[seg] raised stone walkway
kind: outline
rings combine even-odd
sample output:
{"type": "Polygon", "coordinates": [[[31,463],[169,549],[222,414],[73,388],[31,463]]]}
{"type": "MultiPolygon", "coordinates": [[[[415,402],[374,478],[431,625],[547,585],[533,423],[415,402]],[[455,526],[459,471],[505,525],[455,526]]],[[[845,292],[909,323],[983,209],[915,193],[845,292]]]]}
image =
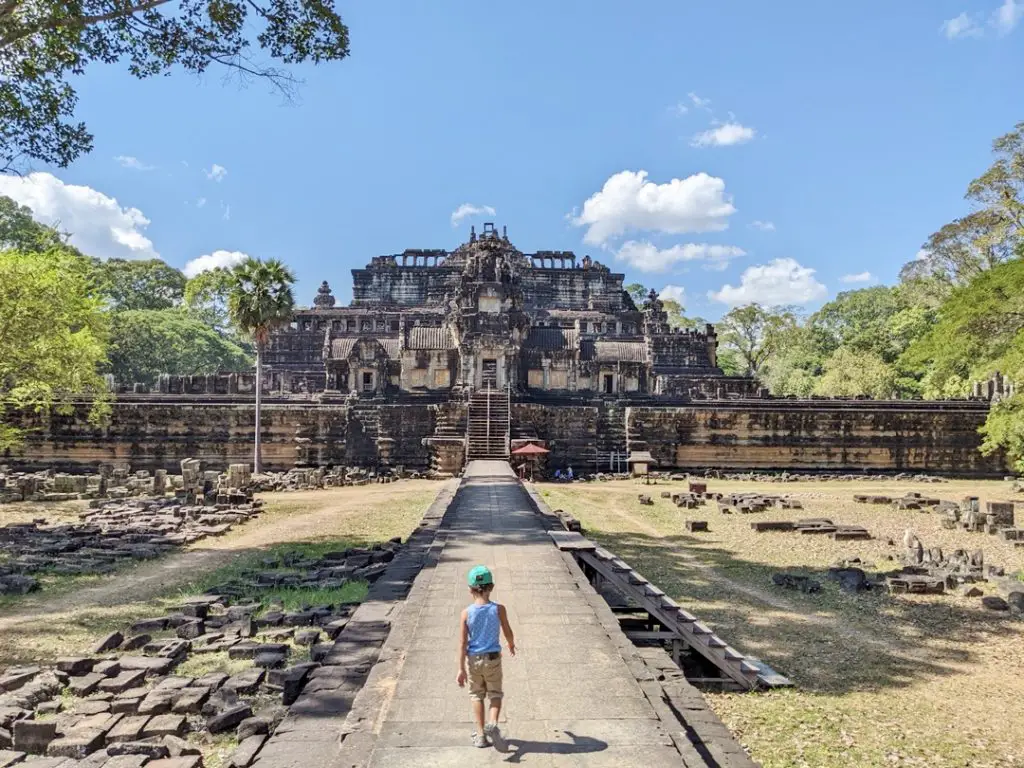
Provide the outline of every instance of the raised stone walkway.
{"type": "Polygon", "coordinates": [[[753,765],[696,692],[658,648],[638,653],[618,628],[617,620],[568,555],[561,553],[547,535],[546,522],[506,462],[473,461],[439,524],[436,509],[413,538],[422,541],[416,565],[423,565],[404,602],[380,593],[377,584],[340,639],[337,662],[350,655],[352,662],[336,672],[324,670],[322,683],[303,695],[257,761],[255,768],[388,768],[517,764],[540,766],[669,766],[745,768],[753,765]],[[464,575],[477,563],[486,563],[496,575],[495,600],[506,605],[516,638],[517,657],[505,654],[502,729],[509,743],[506,754],[471,746],[472,720],[468,692],[455,685],[458,619],[469,598],[464,575]],[[389,627],[386,641],[366,646],[363,642],[383,626],[389,627]]]}
{"type": "Polygon", "coordinates": [[[339,765],[404,767],[501,765],[506,762],[543,766],[632,766],[709,765],[691,749],[687,760],[675,744],[686,737],[677,718],[665,723],[622,654],[625,639],[615,625],[612,637],[588,596],[564,557],[552,543],[527,494],[505,462],[477,461],[470,463],[458,493],[444,518],[441,534],[445,542],[435,564],[421,571],[385,646],[380,674],[372,674],[364,691],[376,711],[352,712],[362,722],[363,738],[346,740],[339,765]],[[504,656],[505,700],[501,725],[510,745],[507,754],[471,747],[470,736],[473,727],[468,693],[455,684],[458,616],[469,600],[464,574],[476,563],[485,563],[495,572],[495,600],[507,606],[518,649],[517,657],[504,656]]]}

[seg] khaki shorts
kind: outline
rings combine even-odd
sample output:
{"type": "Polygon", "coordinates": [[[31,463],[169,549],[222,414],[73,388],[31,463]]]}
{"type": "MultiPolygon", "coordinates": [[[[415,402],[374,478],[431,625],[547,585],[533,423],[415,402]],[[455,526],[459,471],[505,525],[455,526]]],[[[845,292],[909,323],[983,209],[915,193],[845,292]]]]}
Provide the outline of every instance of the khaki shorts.
{"type": "Polygon", "coordinates": [[[469,656],[467,660],[470,698],[478,701],[499,699],[503,698],[502,685],[502,665],[501,658],[489,659],[485,656],[469,656]]]}

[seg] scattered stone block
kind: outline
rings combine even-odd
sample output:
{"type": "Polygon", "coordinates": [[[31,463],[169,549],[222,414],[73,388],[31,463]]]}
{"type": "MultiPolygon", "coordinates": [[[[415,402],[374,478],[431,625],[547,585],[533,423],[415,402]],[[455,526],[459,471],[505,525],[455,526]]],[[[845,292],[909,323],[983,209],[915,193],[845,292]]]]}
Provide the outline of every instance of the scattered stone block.
{"type": "Polygon", "coordinates": [[[204,621],[197,619],[185,622],[176,628],[176,634],[179,638],[191,640],[203,635],[206,631],[204,621]]]}
{"type": "Polygon", "coordinates": [[[235,728],[246,719],[252,716],[252,708],[247,704],[240,704],[221,713],[210,718],[207,722],[207,730],[214,734],[224,732],[235,728]]]}
{"type": "Polygon", "coordinates": [[[17,690],[31,681],[41,672],[41,668],[36,666],[30,666],[28,667],[17,667],[9,669],[0,677],[0,691],[8,692],[17,690]]]}
{"type": "Polygon", "coordinates": [[[110,713],[111,707],[111,702],[106,700],[86,700],[76,704],[74,708],[75,714],[86,715],[105,714],[110,713]]]}
{"type": "MultiPolygon", "coordinates": [[[[0,768],[7,768],[23,761],[25,757],[25,753],[4,749],[0,751],[0,768]]],[[[241,765],[237,768],[243,768],[241,765]]],[[[262,739],[260,745],[262,747],[262,739]]]]}
{"type": "Polygon", "coordinates": [[[81,759],[101,748],[104,744],[105,732],[103,728],[89,727],[80,727],[71,731],[64,736],[53,741],[47,746],[47,755],[53,757],[61,757],[77,759],[81,759]]]}
{"type": "Polygon", "coordinates": [[[166,758],[169,754],[167,747],[163,744],[151,741],[130,741],[126,742],[119,742],[108,745],[105,752],[110,756],[133,755],[142,755],[147,757],[147,759],[157,759],[166,758]]]}
{"type": "Polygon", "coordinates": [[[97,662],[92,671],[105,677],[116,677],[121,671],[121,663],[116,659],[108,659],[97,662]]]}
{"type": "Polygon", "coordinates": [[[124,638],[121,632],[117,631],[111,633],[101,640],[93,649],[93,653],[103,653],[108,651],[117,649],[122,643],[124,638]]]}
{"type": "Polygon", "coordinates": [[[202,757],[198,755],[188,755],[175,758],[167,758],[155,760],[147,763],[147,768],[202,768],[203,764],[202,757]]]}
{"type": "Polygon", "coordinates": [[[709,529],[707,521],[698,521],[692,520],[690,521],[686,521],[685,526],[687,531],[692,532],[707,532],[709,529]]]}
{"type": "Polygon", "coordinates": [[[127,716],[121,718],[115,726],[108,731],[106,738],[107,744],[122,742],[138,741],[142,736],[142,729],[149,720],[149,716],[127,716]]]}
{"type": "Polygon", "coordinates": [[[209,695],[209,689],[201,688],[188,688],[178,693],[171,707],[172,712],[180,714],[200,713],[203,704],[209,695]]]}
{"type": "Polygon", "coordinates": [[[186,724],[186,720],[184,716],[175,714],[166,714],[156,716],[150,719],[143,728],[142,734],[144,738],[150,738],[161,737],[169,735],[180,736],[185,732],[186,724]]]}
{"type": "Polygon", "coordinates": [[[45,754],[47,747],[56,737],[56,722],[52,721],[23,720],[14,721],[12,732],[14,749],[18,751],[33,754],[45,754]]]}
{"type": "Polygon", "coordinates": [[[59,671],[64,672],[72,676],[82,676],[91,672],[97,660],[91,657],[61,657],[56,662],[56,667],[59,671]]]}
{"type": "Polygon", "coordinates": [[[137,687],[143,683],[146,676],[146,672],[142,670],[129,670],[120,673],[115,677],[102,680],[97,687],[101,690],[112,693],[120,693],[129,689],[137,687]]]}
{"type": "Polygon", "coordinates": [[[68,686],[69,689],[72,694],[83,697],[88,695],[95,691],[100,683],[106,679],[103,675],[96,673],[90,673],[90,674],[70,680],[68,686]]]}
{"type": "Polygon", "coordinates": [[[815,593],[821,591],[821,584],[815,580],[807,576],[779,573],[772,575],[772,580],[775,585],[800,591],[806,593],[815,593]]]}
{"type": "Polygon", "coordinates": [[[141,768],[149,760],[148,756],[140,754],[129,755],[107,756],[107,758],[102,764],[102,768],[141,768]]]}
{"type": "Polygon", "coordinates": [[[124,641],[120,650],[129,651],[137,650],[143,647],[147,644],[151,642],[152,638],[149,634],[138,634],[130,637],[124,641]]]}
{"type": "Polygon", "coordinates": [[[996,611],[1008,611],[1010,606],[1002,597],[992,595],[988,596],[982,597],[981,603],[986,609],[996,611]]]}
{"type": "MultiPolygon", "coordinates": [[[[253,735],[242,740],[227,761],[228,768],[248,768],[256,757],[265,742],[267,737],[262,735],[253,735]]],[[[1,764],[0,768],[4,768],[1,764]]]]}

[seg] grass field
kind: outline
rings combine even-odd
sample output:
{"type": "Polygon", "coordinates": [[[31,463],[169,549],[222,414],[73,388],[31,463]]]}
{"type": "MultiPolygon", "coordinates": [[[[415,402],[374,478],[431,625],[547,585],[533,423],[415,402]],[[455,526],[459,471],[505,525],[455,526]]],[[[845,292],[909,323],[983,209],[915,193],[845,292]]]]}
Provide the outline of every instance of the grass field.
{"type": "Polygon", "coordinates": [[[826,567],[841,559],[859,557],[883,571],[897,567],[904,529],[913,529],[927,546],[984,550],[986,561],[1014,570],[1024,569],[1024,551],[992,536],[943,530],[940,515],[853,503],[853,493],[899,495],[912,490],[954,501],[967,494],[995,500],[1012,498],[1009,483],[957,481],[932,485],[881,480],[876,482],[805,482],[785,484],[710,480],[709,491],[751,491],[791,495],[802,500],[805,510],[774,510],[753,515],[723,515],[712,504],[693,510],[678,509],[659,492],[686,487],[684,482],[645,486],[629,481],[565,485],[538,484],[548,504],[580,518],[587,535],[606,546],[717,630],[740,651],[757,656],[794,681],[792,690],[750,694],[706,694],[709,702],[757,760],[767,767],[906,766],[997,768],[1024,765],[1024,620],[982,609],[980,600],[950,596],[890,596],[881,592],[847,595],[822,577],[826,567]],[[864,525],[875,537],[872,541],[844,542],[793,533],[754,533],[751,520],[829,517],[838,523],[864,525]],[[770,575],[782,571],[815,575],[825,584],[821,593],[807,595],[774,587],[770,575]],[[685,520],[708,520],[709,533],[687,534],[685,520]],[[639,505],[637,493],[653,495],[655,506],[639,505]]]}

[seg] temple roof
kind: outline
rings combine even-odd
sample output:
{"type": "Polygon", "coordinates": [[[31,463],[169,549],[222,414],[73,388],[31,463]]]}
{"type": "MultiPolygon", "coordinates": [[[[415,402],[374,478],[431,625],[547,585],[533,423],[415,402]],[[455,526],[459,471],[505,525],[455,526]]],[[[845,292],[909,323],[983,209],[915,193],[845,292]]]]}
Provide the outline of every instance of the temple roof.
{"type": "Polygon", "coordinates": [[[407,348],[415,350],[448,350],[456,348],[455,341],[451,332],[448,328],[422,327],[414,327],[409,330],[407,348]]]}
{"type": "Polygon", "coordinates": [[[579,334],[575,329],[541,328],[536,327],[531,329],[525,344],[526,348],[546,351],[569,350],[575,350],[578,345],[579,334]]]}
{"type": "Polygon", "coordinates": [[[376,341],[384,348],[385,352],[389,358],[396,359],[400,358],[400,340],[396,338],[347,337],[349,338],[337,338],[332,340],[331,347],[331,359],[347,359],[351,354],[355,346],[359,341],[368,340],[376,341]]]}
{"type": "Polygon", "coordinates": [[[592,359],[602,362],[622,362],[643,363],[647,361],[647,346],[645,342],[611,341],[594,340],[593,345],[593,352],[586,348],[589,344],[585,345],[584,352],[584,359],[592,359]]]}

